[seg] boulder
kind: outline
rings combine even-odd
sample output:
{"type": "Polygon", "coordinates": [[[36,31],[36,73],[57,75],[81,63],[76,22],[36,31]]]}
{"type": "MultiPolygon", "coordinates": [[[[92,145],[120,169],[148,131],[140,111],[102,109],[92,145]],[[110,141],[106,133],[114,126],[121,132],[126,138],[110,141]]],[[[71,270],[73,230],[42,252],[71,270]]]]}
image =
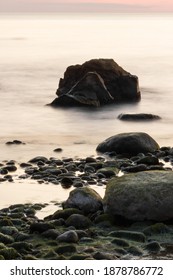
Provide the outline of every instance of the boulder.
{"type": "Polygon", "coordinates": [[[97,192],[92,189],[88,187],[81,187],[83,188],[78,188],[71,191],[68,198],[63,204],[63,208],[76,208],[83,211],[85,214],[94,213],[103,208],[102,202],[102,198],[101,197],[97,192]]]}
{"type": "Polygon", "coordinates": [[[59,80],[59,87],[56,93],[58,97],[54,99],[50,105],[55,106],[91,106],[97,107],[108,104],[120,102],[135,102],[140,100],[140,94],[138,82],[138,78],[126,71],[121,67],[112,59],[93,59],[86,62],[81,65],[77,65],[69,66],[66,70],[64,74],[64,78],[59,80]]]}
{"type": "Polygon", "coordinates": [[[118,119],[125,121],[150,121],[157,120],[161,119],[161,117],[157,115],[144,113],[140,113],[138,114],[120,114],[118,117],[118,119]]]}
{"type": "Polygon", "coordinates": [[[121,133],[108,138],[98,145],[96,149],[98,153],[105,153],[114,152],[118,154],[136,155],[139,153],[144,153],[153,152],[159,149],[159,145],[158,144],[152,137],[145,133],[141,132],[130,132],[128,133],[121,133]]]}
{"type": "Polygon", "coordinates": [[[115,178],[110,180],[107,185],[105,194],[104,199],[104,211],[115,218],[122,218],[132,221],[142,221],[146,220],[157,221],[167,221],[173,218],[173,171],[143,171],[145,172],[134,173],[115,178]]]}

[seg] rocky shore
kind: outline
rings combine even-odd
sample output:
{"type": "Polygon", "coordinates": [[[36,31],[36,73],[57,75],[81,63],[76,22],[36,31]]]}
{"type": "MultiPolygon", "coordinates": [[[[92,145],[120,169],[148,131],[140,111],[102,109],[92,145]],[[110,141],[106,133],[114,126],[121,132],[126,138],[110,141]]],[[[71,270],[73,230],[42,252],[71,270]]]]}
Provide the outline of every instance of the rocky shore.
{"type": "Polygon", "coordinates": [[[39,259],[76,260],[87,259],[91,260],[110,259],[173,259],[173,177],[172,173],[173,155],[173,147],[160,147],[154,142],[156,148],[149,152],[125,155],[110,151],[98,156],[74,159],[70,158],[47,158],[43,156],[38,156],[26,162],[4,161],[0,162],[0,183],[8,182],[13,184],[16,180],[35,180],[40,184],[52,184],[69,189],[69,197],[61,205],[61,209],[42,219],[38,218],[38,214],[47,204],[38,203],[16,204],[0,210],[0,259],[39,259]],[[91,188],[96,185],[106,189],[103,198],[91,188]]]}

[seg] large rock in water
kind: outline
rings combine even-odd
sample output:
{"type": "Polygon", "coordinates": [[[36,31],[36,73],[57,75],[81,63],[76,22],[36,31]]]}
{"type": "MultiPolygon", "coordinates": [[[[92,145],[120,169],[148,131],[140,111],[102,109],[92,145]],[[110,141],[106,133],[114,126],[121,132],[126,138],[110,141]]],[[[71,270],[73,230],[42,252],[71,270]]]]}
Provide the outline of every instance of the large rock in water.
{"type": "Polygon", "coordinates": [[[111,137],[105,140],[97,146],[96,150],[101,153],[114,152],[118,154],[137,155],[135,154],[141,153],[154,152],[154,151],[159,149],[159,145],[158,144],[152,137],[145,133],[141,132],[131,132],[127,133],[121,133],[111,137]]]}
{"type": "Polygon", "coordinates": [[[121,217],[133,221],[142,221],[146,220],[161,221],[165,221],[169,220],[173,218],[173,171],[146,171],[144,172],[134,173],[115,178],[110,180],[106,188],[104,200],[104,206],[105,212],[110,214],[115,217],[121,217]]]}
{"type": "Polygon", "coordinates": [[[113,59],[93,59],[88,61],[81,65],[77,65],[69,66],[66,70],[64,74],[64,78],[59,80],[59,87],[56,92],[57,96],[51,104],[53,106],[92,106],[97,107],[108,104],[112,103],[123,102],[135,102],[140,100],[140,94],[138,82],[138,78],[134,75],[132,75],[119,66],[113,59]]]}

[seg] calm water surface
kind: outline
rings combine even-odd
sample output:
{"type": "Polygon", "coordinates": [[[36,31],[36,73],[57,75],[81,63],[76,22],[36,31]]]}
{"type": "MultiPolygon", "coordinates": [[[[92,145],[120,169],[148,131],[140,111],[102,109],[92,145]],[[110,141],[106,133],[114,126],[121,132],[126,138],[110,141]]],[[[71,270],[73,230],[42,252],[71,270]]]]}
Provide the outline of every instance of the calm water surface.
{"type": "MultiPolygon", "coordinates": [[[[155,15],[133,14],[90,15],[50,14],[34,15],[29,14],[25,15],[0,15],[0,43],[1,47],[0,56],[0,120],[1,124],[0,135],[0,160],[14,159],[21,162],[37,155],[58,156],[52,151],[58,147],[64,148],[61,156],[84,156],[95,155],[95,149],[98,143],[108,137],[118,133],[132,131],[141,131],[149,133],[161,146],[166,145],[173,146],[173,131],[172,127],[173,119],[172,109],[173,101],[173,14],[159,14],[155,15]],[[67,109],[55,109],[44,105],[51,102],[55,97],[55,92],[58,86],[59,79],[63,74],[67,66],[84,62],[93,58],[112,58],[125,69],[139,77],[142,99],[140,103],[110,106],[95,110],[67,109]],[[160,115],[162,120],[147,123],[123,122],[116,118],[121,113],[151,113],[160,115]],[[4,142],[20,138],[26,145],[14,147],[7,147],[4,142]]],[[[4,188],[2,184],[0,188],[4,188]]]]}

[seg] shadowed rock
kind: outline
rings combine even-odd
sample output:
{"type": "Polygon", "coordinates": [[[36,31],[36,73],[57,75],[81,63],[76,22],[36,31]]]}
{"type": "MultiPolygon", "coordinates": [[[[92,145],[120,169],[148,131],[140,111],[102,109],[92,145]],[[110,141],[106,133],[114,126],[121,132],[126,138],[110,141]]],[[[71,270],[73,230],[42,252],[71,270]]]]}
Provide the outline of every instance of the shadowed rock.
{"type": "Polygon", "coordinates": [[[152,152],[159,149],[159,145],[157,143],[152,137],[145,133],[141,132],[130,132],[128,133],[124,133],[118,134],[109,138],[105,140],[97,146],[96,150],[101,153],[114,152],[118,154],[122,154],[135,155],[139,153],[143,153],[152,152]]]}
{"type": "Polygon", "coordinates": [[[120,114],[118,117],[118,119],[125,121],[149,121],[158,120],[162,118],[157,115],[150,114],[144,113],[140,113],[138,114],[120,114]]]}
{"type": "Polygon", "coordinates": [[[135,102],[140,100],[140,93],[138,83],[138,78],[126,71],[121,67],[112,59],[93,59],[88,61],[81,65],[69,66],[66,70],[64,74],[64,78],[59,80],[59,87],[56,92],[57,96],[51,104],[53,106],[92,106],[97,107],[108,104],[120,102],[135,102]]]}

